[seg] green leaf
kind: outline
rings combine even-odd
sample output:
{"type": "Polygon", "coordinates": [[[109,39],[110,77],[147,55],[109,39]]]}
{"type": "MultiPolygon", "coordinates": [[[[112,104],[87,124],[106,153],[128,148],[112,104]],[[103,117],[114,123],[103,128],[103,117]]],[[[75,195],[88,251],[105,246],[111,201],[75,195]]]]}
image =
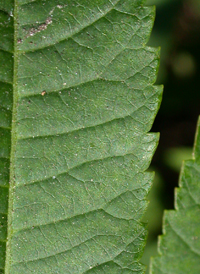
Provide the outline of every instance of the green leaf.
{"type": "Polygon", "coordinates": [[[199,216],[200,210],[200,118],[197,127],[193,156],[193,160],[188,160],[184,162],[182,167],[179,184],[179,188],[176,189],[175,196],[175,210],[166,211],[164,218],[163,233],[164,235],[159,238],[159,256],[154,258],[152,261],[151,269],[150,273],[157,274],[165,273],[170,274],[182,274],[186,273],[195,274],[200,273],[200,220],[199,216]]]}
{"type": "Polygon", "coordinates": [[[8,1],[0,0],[1,31],[0,44],[1,117],[0,168],[0,209],[1,214],[0,239],[0,272],[5,274],[54,273],[64,274],[71,273],[143,273],[144,267],[139,262],[145,242],[146,234],[146,226],[140,222],[147,205],[146,197],[152,184],[152,173],[144,172],[148,167],[158,141],[158,134],[148,133],[160,104],[162,88],[154,86],[159,62],[159,50],[150,48],[145,45],[149,38],[154,18],[154,9],[142,6],[144,1],[120,0],[71,1],[63,0],[24,0],[8,1]]]}
{"type": "Polygon", "coordinates": [[[183,159],[186,160],[191,159],[192,151],[192,147],[174,147],[170,148],[167,148],[164,153],[163,158],[166,165],[172,169],[177,172],[179,172],[182,164],[183,159]]]}

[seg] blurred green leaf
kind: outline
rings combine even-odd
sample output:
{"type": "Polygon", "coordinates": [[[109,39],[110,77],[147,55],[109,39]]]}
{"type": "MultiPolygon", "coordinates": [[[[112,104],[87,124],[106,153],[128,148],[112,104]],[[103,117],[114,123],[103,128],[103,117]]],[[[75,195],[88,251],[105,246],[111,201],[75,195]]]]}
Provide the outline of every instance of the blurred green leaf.
{"type": "Polygon", "coordinates": [[[184,147],[180,147],[178,148],[169,148],[165,151],[164,156],[164,161],[166,164],[167,165],[175,171],[179,172],[180,170],[183,159],[187,160],[192,158],[192,148],[184,147]]]}

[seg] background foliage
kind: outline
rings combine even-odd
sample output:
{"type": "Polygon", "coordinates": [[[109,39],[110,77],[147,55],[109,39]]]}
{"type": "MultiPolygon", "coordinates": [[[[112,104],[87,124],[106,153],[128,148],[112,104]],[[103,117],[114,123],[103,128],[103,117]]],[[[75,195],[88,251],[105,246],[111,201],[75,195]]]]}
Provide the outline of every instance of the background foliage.
{"type": "Polygon", "coordinates": [[[182,160],[190,158],[193,144],[197,118],[199,114],[200,104],[199,80],[200,70],[200,54],[199,50],[200,44],[200,4],[199,0],[147,0],[149,5],[156,4],[156,20],[149,44],[152,46],[161,46],[161,62],[157,84],[164,84],[163,102],[155,121],[152,131],[161,133],[160,138],[160,142],[152,163],[152,169],[157,171],[154,186],[149,197],[151,201],[149,209],[145,217],[149,222],[149,234],[148,243],[143,258],[143,262],[148,265],[149,257],[156,253],[156,248],[157,235],[161,234],[162,214],[163,208],[168,209],[174,208],[174,189],[178,184],[178,177],[182,160]]]}

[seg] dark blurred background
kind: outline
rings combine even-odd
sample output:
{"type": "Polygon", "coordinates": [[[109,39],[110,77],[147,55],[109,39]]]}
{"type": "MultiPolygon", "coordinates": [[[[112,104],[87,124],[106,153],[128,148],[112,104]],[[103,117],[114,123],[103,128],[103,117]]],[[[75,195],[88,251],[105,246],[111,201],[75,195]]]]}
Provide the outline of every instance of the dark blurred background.
{"type": "Polygon", "coordinates": [[[178,179],[182,161],[191,158],[197,120],[200,113],[200,0],[147,0],[147,5],[156,5],[156,19],[152,34],[148,46],[161,47],[161,56],[159,74],[156,84],[164,84],[163,100],[158,114],[155,120],[152,132],[160,132],[160,142],[152,162],[151,169],[156,172],[154,185],[149,196],[150,204],[144,219],[144,221],[149,223],[149,230],[148,243],[143,257],[142,262],[148,265],[150,256],[154,256],[156,252],[157,237],[161,232],[163,209],[174,209],[174,188],[178,186],[178,179]]]}

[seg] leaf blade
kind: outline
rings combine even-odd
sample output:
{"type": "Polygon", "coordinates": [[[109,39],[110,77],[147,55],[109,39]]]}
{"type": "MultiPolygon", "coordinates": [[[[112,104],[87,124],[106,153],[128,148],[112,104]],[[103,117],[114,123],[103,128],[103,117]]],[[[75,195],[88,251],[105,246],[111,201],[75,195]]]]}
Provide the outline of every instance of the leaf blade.
{"type": "Polygon", "coordinates": [[[200,144],[200,121],[199,119],[197,126],[193,156],[193,160],[187,160],[183,163],[179,181],[179,187],[175,193],[175,210],[165,212],[163,230],[164,235],[159,238],[159,256],[154,258],[151,263],[151,268],[150,273],[188,273],[188,269],[190,269],[190,273],[198,273],[200,269],[199,262],[200,251],[199,248],[199,220],[198,216],[199,208],[199,165],[200,163],[199,158],[200,152],[199,148],[200,144]]]}
{"type": "MultiPolygon", "coordinates": [[[[8,236],[5,274],[18,273],[102,273],[107,269],[111,274],[118,270],[122,273],[143,273],[144,267],[138,263],[143,248],[146,235],[145,226],[139,222],[147,205],[146,196],[151,185],[152,175],[144,172],[148,167],[159,137],[155,134],[148,134],[161,100],[161,88],[152,86],[157,70],[159,60],[158,51],[145,46],[153,23],[154,9],[142,7],[142,0],[135,3],[120,1],[96,1],[94,7],[87,8],[88,1],[81,0],[78,8],[74,9],[75,2],[65,3],[61,5],[59,1],[42,1],[16,1],[14,17],[15,21],[14,70],[13,84],[14,88],[14,97],[12,124],[12,144],[11,153],[8,236]],[[73,32],[68,29],[69,24],[64,19],[69,17],[73,22],[73,32]],[[88,21],[87,15],[92,11],[94,16],[88,21]],[[61,34],[63,21],[66,30],[61,34]]],[[[12,82],[12,70],[7,68],[2,76],[12,82]]]]}

